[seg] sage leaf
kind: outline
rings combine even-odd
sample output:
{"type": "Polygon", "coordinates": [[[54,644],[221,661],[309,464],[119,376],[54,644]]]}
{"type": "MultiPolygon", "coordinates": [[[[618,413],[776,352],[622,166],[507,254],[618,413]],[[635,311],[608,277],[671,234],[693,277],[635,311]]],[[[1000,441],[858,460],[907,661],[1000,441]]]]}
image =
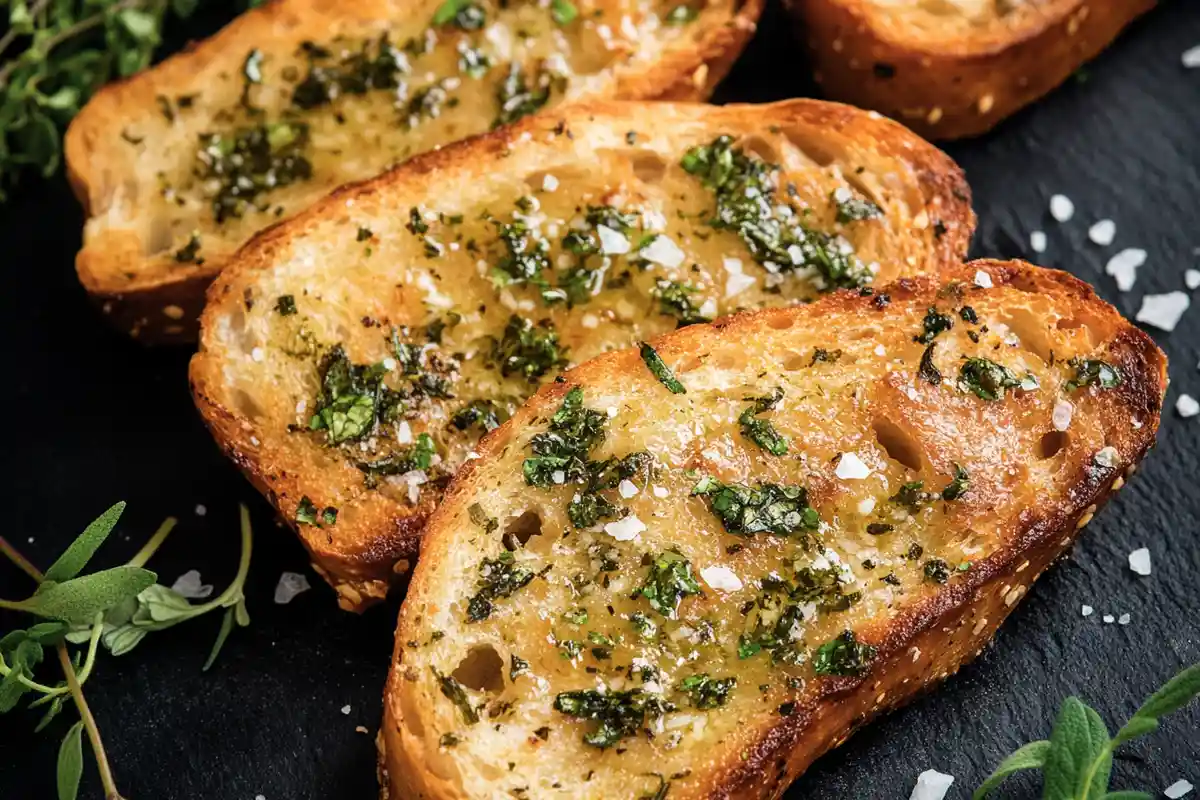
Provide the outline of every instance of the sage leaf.
{"type": "Polygon", "coordinates": [[[121,566],[82,576],[60,583],[44,582],[30,598],[22,603],[22,610],[43,617],[78,623],[90,621],[97,613],[106,611],[127,598],[136,595],[153,584],[156,578],[154,573],[139,567],[121,566]]]}
{"type": "Polygon", "coordinates": [[[58,800],[76,800],[83,769],[82,739],[83,721],[78,721],[69,729],[60,746],[57,764],[57,790],[58,800]]]}
{"type": "Polygon", "coordinates": [[[1098,716],[1088,714],[1089,709],[1077,697],[1068,697],[1062,705],[1050,739],[1051,746],[1043,768],[1044,780],[1043,800],[1087,800],[1077,796],[1076,790],[1086,771],[1096,760],[1109,743],[1108,735],[1101,721],[1098,728],[1094,727],[1093,717],[1098,722],[1098,716]]]}
{"type": "Polygon", "coordinates": [[[149,632],[146,628],[136,626],[132,624],[125,624],[106,630],[102,637],[102,642],[113,656],[119,656],[127,653],[136,647],[149,632]]]}
{"type": "Polygon", "coordinates": [[[10,671],[0,682],[0,713],[6,713],[15,708],[29,688],[21,681],[21,677],[30,678],[24,666],[10,666],[10,671]]]}
{"type": "Polygon", "coordinates": [[[221,625],[217,637],[209,654],[201,670],[207,672],[213,664],[233,627],[235,613],[233,608],[227,608],[222,617],[221,625]]]}
{"type": "MultiPolygon", "coordinates": [[[[141,624],[148,621],[174,624],[194,615],[194,608],[188,600],[177,592],[160,584],[153,584],[140,593],[137,598],[139,608],[133,616],[134,624],[141,624]]],[[[159,629],[157,625],[152,627],[159,629]]]]}
{"type": "Polygon", "coordinates": [[[1200,663],[1190,667],[1177,674],[1147,700],[1138,710],[1125,726],[1120,729],[1114,738],[1114,747],[1124,742],[1150,732],[1157,728],[1157,719],[1181,708],[1200,696],[1200,663]]]}
{"type": "Polygon", "coordinates": [[[1124,790],[1120,791],[1107,793],[1103,796],[1102,800],[1154,800],[1153,795],[1141,791],[1124,790]]]}
{"type": "Polygon", "coordinates": [[[115,504],[90,524],[85,529],[71,544],[44,574],[44,580],[60,583],[76,577],[83,569],[110,534],[125,509],[126,503],[122,501],[115,504]]]}
{"type": "Polygon", "coordinates": [[[1039,740],[1025,745],[1011,754],[1000,763],[995,770],[978,788],[972,796],[972,800],[982,800],[986,796],[1009,776],[1021,770],[1041,768],[1045,763],[1046,758],[1050,750],[1051,743],[1047,740],[1039,740]]]}

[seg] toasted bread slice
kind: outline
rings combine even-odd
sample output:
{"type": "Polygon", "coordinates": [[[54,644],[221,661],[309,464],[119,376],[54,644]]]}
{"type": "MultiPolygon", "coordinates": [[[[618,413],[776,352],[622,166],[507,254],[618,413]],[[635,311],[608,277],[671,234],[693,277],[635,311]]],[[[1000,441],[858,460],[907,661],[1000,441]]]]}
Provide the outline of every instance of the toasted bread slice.
{"type": "Polygon", "coordinates": [[[213,287],[191,373],[196,402],[219,442],[300,533],[317,566],[338,588],[343,606],[354,608],[384,595],[389,579],[415,555],[421,527],[453,470],[469,456],[477,440],[564,366],[689,323],[744,309],[808,301],[833,286],[858,286],[961,264],[974,221],[961,171],[943,154],[897,125],[867,112],[817,101],[795,101],[765,106],[608,104],[565,109],[423,156],[380,178],[341,191],[252,241],[213,287]],[[312,509],[337,508],[335,525],[315,520],[312,509]]]}
{"type": "Polygon", "coordinates": [[[478,447],[480,456],[462,469],[430,522],[399,622],[381,735],[384,795],[393,798],[574,797],[670,797],[774,798],[815,759],[867,718],[897,705],[974,657],[1035,579],[1071,543],[1109,493],[1120,487],[1153,442],[1166,382],[1165,358],[1154,343],[1074,277],[1017,262],[979,261],[948,281],[929,276],[899,281],[872,297],[845,291],[810,305],[750,313],[668,334],[643,347],[597,357],[544,388],[478,447]]]}
{"type": "Polygon", "coordinates": [[[1156,5],[1152,0],[870,0],[784,0],[813,56],[817,79],[830,98],[881,111],[932,139],[951,139],[982,134],[1019,109],[1047,94],[1108,45],[1132,20],[1156,5]]]}
{"type": "Polygon", "coordinates": [[[65,146],[69,177],[89,216],[76,268],[85,287],[118,326],[145,341],[194,340],[205,287],[251,234],[300,210],[341,183],[368,178],[409,157],[563,101],[589,97],[704,99],[726,72],[753,31],[763,0],[566,0],[513,4],[492,0],[276,0],[243,15],[209,39],[151,69],[100,91],[71,124],[65,146]]]}

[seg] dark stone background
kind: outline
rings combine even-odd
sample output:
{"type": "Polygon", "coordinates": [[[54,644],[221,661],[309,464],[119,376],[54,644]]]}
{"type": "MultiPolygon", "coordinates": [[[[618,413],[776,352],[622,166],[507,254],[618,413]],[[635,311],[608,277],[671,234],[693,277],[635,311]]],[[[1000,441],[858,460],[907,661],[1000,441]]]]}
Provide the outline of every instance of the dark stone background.
{"type": "MultiPolygon", "coordinates": [[[[178,531],[151,564],[166,584],[191,567],[220,588],[234,573],[237,555],[237,502],[250,505],[258,537],[247,591],[252,627],[234,632],[212,672],[199,671],[220,621],[214,615],[150,637],[129,656],[102,657],[86,691],[102,729],[120,788],[128,798],[374,798],[374,742],[397,602],[357,617],[336,610],[332,592],[310,573],[314,589],[285,607],[272,604],[273,589],[282,570],[307,571],[297,540],[274,524],[270,509],[218,452],[191,405],[185,378],[187,351],[142,349],[106,327],[86,301],[71,267],[79,242],[81,214],[61,177],[47,182],[29,181],[0,214],[3,277],[0,317],[5,342],[3,474],[8,475],[3,531],[44,568],[82,527],[118,498],[129,500],[127,516],[96,562],[104,567],[129,557],[167,514],[182,518],[178,531]],[[210,509],[203,519],[192,514],[197,502],[210,509]]],[[[932,766],[958,777],[949,797],[964,799],[1000,759],[1021,743],[1047,736],[1060,699],[1079,693],[1115,727],[1170,675],[1200,658],[1200,486],[1200,419],[1180,420],[1172,409],[1180,391],[1200,396],[1200,309],[1193,309],[1172,334],[1153,333],[1171,358],[1172,385],[1157,447],[1126,489],[1098,516],[1070,557],[1047,572],[982,657],[935,692],[858,733],[849,743],[817,763],[788,793],[788,798],[907,798],[918,773],[932,766]],[[1126,553],[1143,545],[1153,552],[1154,574],[1142,579],[1127,569],[1126,553]],[[1104,625],[1101,613],[1131,613],[1132,625],[1104,625]],[[1079,614],[1084,602],[1097,608],[1090,619],[1079,614]]],[[[1200,97],[1200,70],[1183,70],[1179,54],[1200,42],[1200,3],[1178,0],[1147,15],[1077,78],[988,136],[947,148],[967,170],[980,220],[975,254],[1028,257],[1028,231],[1043,228],[1051,245],[1039,261],[1085,277],[1128,316],[1136,314],[1142,293],[1183,289],[1183,270],[1200,264],[1200,97]],[[1132,292],[1120,294],[1102,268],[1109,255],[1126,246],[1142,246],[1151,254],[1132,292]],[[1116,243],[1101,249],[1086,240],[1087,224],[1105,216],[1118,222],[1116,243]],[[1064,226],[1049,219],[1048,198],[1060,191],[1076,201],[1076,219],[1064,226]]],[[[1200,707],[1170,717],[1161,731],[1122,749],[1113,786],[1159,791],[1182,776],[1200,785],[1200,707]]],[[[721,100],[761,101],[814,93],[781,14],[773,7],[745,57],[720,92],[721,100]]],[[[69,710],[47,731],[33,737],[34,714],[18,713],[0,718],[0,798],[52,798],[56,747],[74,714],[69,710]]],[[[206,17],[172,32],[175,42],[213,30],[233,9],[207,6],[206,17]]],[[[0,595],[17,597],[27,588],[22,575],[0,564],[0,595]]],[[[1001,797],[1036,797],[1037,780],[1030,776],[1007,783],[1001,797]]],[[[82,797],[100,797],[91,756],[82,797]]],[[[0,631],[15,622],[0,615],[0,631]]]]}

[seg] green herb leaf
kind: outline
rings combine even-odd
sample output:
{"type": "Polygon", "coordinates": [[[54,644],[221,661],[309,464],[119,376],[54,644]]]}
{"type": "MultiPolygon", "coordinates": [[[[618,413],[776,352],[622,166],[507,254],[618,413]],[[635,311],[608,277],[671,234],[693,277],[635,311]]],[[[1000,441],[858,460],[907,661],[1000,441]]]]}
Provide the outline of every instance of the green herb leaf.
{"type": "MultiPolygon", "coordinates": [[[[1044,796],[1046,800],[1086,800],[1094,785],[1082,786],[1093,763],[1102,756],[1109,744],[1108,732],[1096,713],[1075,697],[1068,697],[1062,705],[1050,739],[1050,747],[1043,770],[1044,778],[1044,796]]],[[[1105,787],[1107,783],[1107,769],[1097,771],[1097,781],[1102,771],[1105,787]]],[[[1095,795],[1103,794],[1104,786],[1095,795]]],[[[1111,763],[1111,751],[1108,756],[1111,763]]]]}
{"type": "Polygon", "coordinates": [[[202,667],[202,671],[208,671],[215,661],[229,634],[232,630],[234,622],[235,613],[234,608],[230,607],[224,613],[217,637],[209,654],[202,667]]]}
{"type": "Polygon", "coordinates": [[[813,660],[813,668],[816,675],[859,676],[867,674],[878,650],[872,645],[858,641],[852,630],[846,630],[836,638],[820,646],[815,653],[813,660]]]}
{"type": "Polygon", "coordinates": [[[652,346],[645,342],[640,342],[639,346],[642,359],[652,374],[673,394],[681,394],[686,393],[686,389],[652,346]]]}
{"type": "Polygon", "coordinates": [[[953,463],[953,477],[951,481],[943,490],[941,494],[943,500],[948,502],[956,500],[962,497],[966,492],[969,486],[969,475],[966,469],[956,463],[953,463]]]}
{"type": "Polygon", "coordinates": [[[579,12],[575,5],[569,0],[551,0],[551,15],[554,21],[561,26],[565,26],[577,18],[579,12]]]}
{"type": "Polygon", "coordinates": [[[44,580],[62,583],[77,576],[112,531],[124,510],[126,505],[123,501],[114,505],[86,527],[83,531],[44,574],[44,580]]]}
{"type": "Polygon", "coordinates": [[[154,573],[139,567],[120,566],[60,583],[44,582],[33,596],[22,603],[22,610],[43,617],[78,623],[90,621],[97,613],[106,611],[127,598],[134,596],[154,584],[156,577],[154,573]]]}
{"type": "Polygon", "coordinates": [[[692,575],[690,561],[676,550],[667,550],[657,557],[651,565],[642,585],[633,595],[646,597],[653,609],[668,618],[674,619],[680,602],[683,597],[700,594],[701,588],[692,575]]]}
{"type": "Polygon", "coordinates": [[[1149,698],[1127,723],[1117,733],[1113,740],[1114,747],[1127,741],[1155,730],[1158,725],[1158,718],[1182,708],[1200,695],[1200,663],[1186,669],[1175,676],[1149,698]]]}
{"type": "Polygon", "coordinates": [[[1149,793],[1139,791],[1124,790],[1120,791],[1107,793],[1103,796],[1102,800],[1154,800],[1154,796],[1149,793]]]}
{"type": "Polygon", "coordinates": [[[976,790],[972,796],[972,800],[983,800],[986,796],[1009,776],[1019,771],[1040,768],[1044,765],[1051,746],[1050,740],[1039,740],[1025,745],[1015,751],[1000,763],[994,771],[976,790]]]}
{"type": "Polygon", "coordinates": [[[76,800],[83,770],[82,735],[84,725],[82,721],[78,721],[69,729],[60,746],[57,762],[57,792],[58,800],[76,800]]]}
{"type": "Polygon", "coordinates": [[[753,401],[753,405],[748,408],[740,415],[739,420],[742,434],[769,453],[778,457],[787,454],[789,442],[787,437],[779,433],[771,421],[758,418],[758,415],[774,409],[785,395],[781,388],[776,388],[772,395],[756,398],[743,398],[753,401]]]}

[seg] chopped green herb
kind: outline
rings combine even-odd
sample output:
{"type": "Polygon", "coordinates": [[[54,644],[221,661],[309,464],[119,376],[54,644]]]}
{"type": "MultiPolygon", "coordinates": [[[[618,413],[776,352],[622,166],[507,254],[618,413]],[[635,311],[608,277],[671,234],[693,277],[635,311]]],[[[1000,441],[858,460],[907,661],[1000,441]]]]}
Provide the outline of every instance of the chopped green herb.
{"type": "Polygon", "coordinates": [[[665,16],[665,21],[671,25],[683,25],[693,21],[698,17],[699,13],[698,9],[686,4],[681,4],[672,8],[665,16]]]}
{"type": "Polygon", "coordinates": [[[193,263],[200,265],[204,263],[204,259],[198,256],[201,246],[201,237],[198,231],[193,231],[190,235],[187,243],[175,252],[174,257],[176,262],[181,263],[193,263]]]}
{"type": "Polygon", "coordinates": [[[866,198],[862,197],[843,187],[835,190],[832,194],[831,199],[837,207],[836,218],[838,222],[844,224],[852,222],[880,218],[884,212],[878,205],[866,198]]]}
{"type": "Polygon", "coordinates": [[[708,224],[716,229],[735,231],[757,262],[769,265],[772,271],[817,270],[824,282],[824,288],[855,288],[871,282],[873,273],[853,253],[846,240],[805,227],[800,212],[777,196],[778,166],[766,163],[756,156],[734,146],[734,138],[723,134],[708,145],[691,148],[680,162],[685,171],[698,177],[715,195],[716,209],[708,224]]]}
{"type": "Polygon", "coordinates": [[[789,439],[778,432],[771,421],[758,418],[757,415],[775,408],[783,397],[784,393],[782,389],[777,387],[771,395],[755,398],[750,397],[744,399],[753,401],[753,405],[746,409],[739,418],[742,434],[769,453],[778,457],[787,454],[789,439]]]}
{"type": "Polygon", "coordinates": [[[676,377],[670,368],[651,345],[645,342],[639,343],[642,360],[653,375],[673,394],[681,394],[686,393],[686,389],[676,377]]]}
{"type": "Polygon", "coordinates": [[[1064,391],[1072,392],[1084,387],[1095,385],[1102,389],[1114,388],[1122,383],[1123,377],[1118,368],[1102,360],[1073,358],[1067,363],[1075,369],[1075,376],[1064,385],[1064,391]]]}
{"type": "Polygon", "coordinates": [[[290,316],[297,313],[297,307],[295,301],[294,296],[289,294],[278,297],[275,306],[276,312],[281,316],[290,316]]]}
{"type": "Polygon", "coordinates": [[[439,745],[443,747],[454,747],[460,742],[460,738],[452,732],[442,733],[439,739],[439,745]]]}
{"type": "Polygon", "coordinates": [[[702,591],[691,573],[691,563],[676,550],[667,550],[657,557],[651,565],[643,584],[633,595],[647,598],[653,609],[667,618],[674,619],[680,602],[684,597],[698,594],[702,591]]]}
{"type": "Polygon", "coordinates": [[[978,317],[974,309],[969,306],[964,306],[959,310],[960,317],[962,320],[971,324],[978,324],[978,317]]]}
{"type": "Polygon", "coordinates": [[[969,476],[968,471],[956,463],[953,463],[953,477],[951,481],[943,490],[941,494],[944,501],[953,501],[962,497],[968,489],[969,483],[969,476]]]}
{"type": "Polygon", "coordinates": [[[821,348],[815,348],[809,366],[812,367],[818,362],[831,363],[837,362],[842,356],[842,352],[840,349],[828,350],[821,348]]]}
{"type": "Polygon", "coordinates": [[[876,647],[857,641],[854,632],[846,629],[841,635],[819,647],[814,656],[813,663],[814,671],[819,675],[862,676],[867,672],[877,653],[876,647]]]}
{"type": "Polygon", "coordinates": [[[542,108],[549,100],[554,80],[553,76],[545,70],[539,74],[531,88],[520,65],[514,61],[511,65],[508,75],[500,84],[497,90],[497,101],[499,105],[499,113],[493,123],[493,127],[509,124],[542,108]]]}
{"type": "Polygon", "coordinates": [[[930,306],[923,320],[923,332],[914,337],[914,341],[923,344],[930,344],[937,335],[952,328],[954,324],[950,316],[938,313],[937,308],[930,306]]]}
{"type": "Polygon", "coordinates": [[[896,494],[889,498],[891,502],[905,506],[912,514],[916,513],[934,497],[923,491],[923,482],[919,480],[903,484],[896,494]]]}
{"type": "Polygon", "coordinates": [[[558,25],[563,26],[567,25],[576,19],[579,12],[575,5],[569,0],[551,0],[551,17],[558,25]]]}
{"type": "Polygon", "coordinates": [[[310,143],[308,126],[302,123],[278,122],[251,128],[238,129],[230,133],[207,133],[200,136],[197,173],[199,180],[217,185],[211,201],[212,211],[218,224],[231,217],[240,218],[250,209],[265,210],[266,205],[259,205],[261,196],[269,191],[312,178],[312,166],[307,156],[310,143]]]}
{"type": "Polygon", "coordinates": [[[472,503],[468,510],[470,520],[476,525],[483,529],[487,533],[491,533],[499,527],[499,523],[497,519],[488,515],[482,505],[478,503],[472,503]]]}
{"type": "Polygon", "coordinates": [[[638,611],[630,615],[630,620],[631,624],[641,640],[646,641],[653,641],[657,634],[658,626],[654,621],[642,612],[638,611]]]}
{"type": "Polygon", "coordinates": [[[586,744],[603,749],[614,745],[623,738],[637,734],[649,719],[655,719],[675,708],[657,695],[638,689],[623,691],[610,690],[603,692],[592,689],[559,693],[554,700],[554,709],[571,717],[592,721],[596,724],[582,737],[586,744]]]}
{"type": "Polygon", "coordinates": [[[480,575],[476,585],[477,591],[468,603],[467,618],[469,622],[479,622],[489,618],[494,608],[493,601],[509,597],[532,581],[536,574],[533,570],[515,563],[513,553],[503,550],[495,559],[484,559],[479,566],[480,575]]]}
{"type": "Polygon", "coordinates": [[[687,694],[692,707],[704,710],[709,710],[721,707],[727,703],[731,692],[737,684],[737,677],[731,677],[716,679],[712,678],[706,673],[686,677],[680,683],[677,689],[687,694]]]}
{"type": "Polygon", "coordinates": [[[356,242],[362,242],[370,240],[373,236],[373,231],[369,228],[360,226],[357,231],[356,238],[356,242]]]}
{"type": "Polygon", "coordinates": [[[398,409],[400,400],[397,394],[383,386],[382,379],[385,371],[381,365],[369,366],[353,365],[339,344],[325,356],[320,366],[321,388],[316,411],[311,418],[309,426],[311,430],[325,430],[330,445],[360,439],[373,429],[377,421],[391,419],[398,409]]]}
{"type": "Polygon", "coordinates": [[[568,609],[569,610],[563,614],[563,618],[574,625],[583,625],[588,622],[589,616],[587,609],[583,608],[568,609]]]}
{"type": "Polygon", "coordinates": [[[660,313],[674,317],[678,320],[677,327],[710,322],[711,318],[701,313],[700,308],[693,301],[692,296],[700,290],[688,283],[659,279],[653,291],[654,296],[658,298],[660,313]]]}
{"type": "Polygon", "coordinates": [[[549,372],[566,363],[566,348],[560,346],[557,332],[549,318],[536,323],[514,314],[510,318],[500,341],[495,341],[489,354],[490,363],[498,367],[503,376],[519,375],[532,382],[549,372]]]}
{"type": "Polygon", "coordinates": [[[436,668],[431,666],[432,671],[438,683],[442,694],[450,700],[458,709],[467,724],[473,725],[479,722],[479,715],[472,706],[464,688],[453,676],[440,673],[436,668]]]}
{"type": "Polygon", "coordinates": [[[896,527],[894,525],[886,523],[871,523],[867,525],[866,531],[869,535],[876,536],[884,535],[893,532],[896,527]]]}
{"type": "Polygon", "coordinates": [[[454,413],[451,419],[452,424],[460,431],[464,431],[477,424],[487,433],[497,428],[508,415],[496,404],[489,400],[477,399],[472,401],[454,413]]]}
{"type": "Polygon", "coordinates": [[[939,584],[944,584],[948,582],[951,572],[950,568],[946,561],[940,558],[931,558],[924,563],[923,569],[926,579],[939,584]]]}
{"type": "Polygon", "coordinates": [[[820,521],[817,511],[809,505],[807,492],[804,487],[764,483],[753,487],[739,484],[724,484],[711,477],[703,477],[693,490],[692,495],[707,495],[713,513],[720,519],[727,532],[747,536],[762,533],[770,533],[783,536],[796,535],[807,541],[810,532],[818,529],[820,521]]]}
{"type": "Polygon", "coordinates": [[[566,395],[560,407],[551,418],[548,431],[532,436],[530,447],[534,455],[524,460],[523,473],[527,484],[544,488],[568,482],[583,482],[591,477],[587,461],[587,453],[604,439],[605,415],[583,406],[583,389],[574,386],[566,395]]]}
{"type": "Polygon", "coordinates": [[[397,450],[385,457],[371,461],[362,461],[355,463],[358,468],[369,476],[368,486],[373,486],[378,477],[390,475],[403,475],[414,470],[426,470],[430,468],[436,449],[434,442],[429,434],[422,433],[417,436],[414,444],[397,450]]]}
{"type": "Polygon", "coordinates": [[[958,381],[961,389],[972,392],[982,399],[989,401],[1003,400],[1007,389],[1022,387],[1022,381],[1009,369],[986,358],[974,357],[966,360],[960,369],[958,381]]]}
{"type": "Polygon", "coordinates": [[[529,662],[521,658],[515,654],[510,654],[510,667],[509,674],[510,680],[514,680],[521,675],[526,674],[530,671],[530,666],[529,662]]]}
{"type": "Polygon", "coordinates": [[[302,42],[302,49],[308,61],[308,73],[294,87],[291,103],[301,110],[310,110],[330,104],[343,95],[362,95],[374,90],[399,92],[405,85],[403,77],[409,70],[407,57],[391,43],[388,35],[384,34],[374,43],[364,43],[362,47],[343,56],[336,63],[330,51],[311,42],[302,42]]]}
{"type": "Polygon", "coordinates": [[[460,29],[466,31],[480,30],[486,23],[486,15],[482,8],[471,0],[445,0],[435,11],[432,21],[433,26],[441,26],[451,22],[460,29]]]}

